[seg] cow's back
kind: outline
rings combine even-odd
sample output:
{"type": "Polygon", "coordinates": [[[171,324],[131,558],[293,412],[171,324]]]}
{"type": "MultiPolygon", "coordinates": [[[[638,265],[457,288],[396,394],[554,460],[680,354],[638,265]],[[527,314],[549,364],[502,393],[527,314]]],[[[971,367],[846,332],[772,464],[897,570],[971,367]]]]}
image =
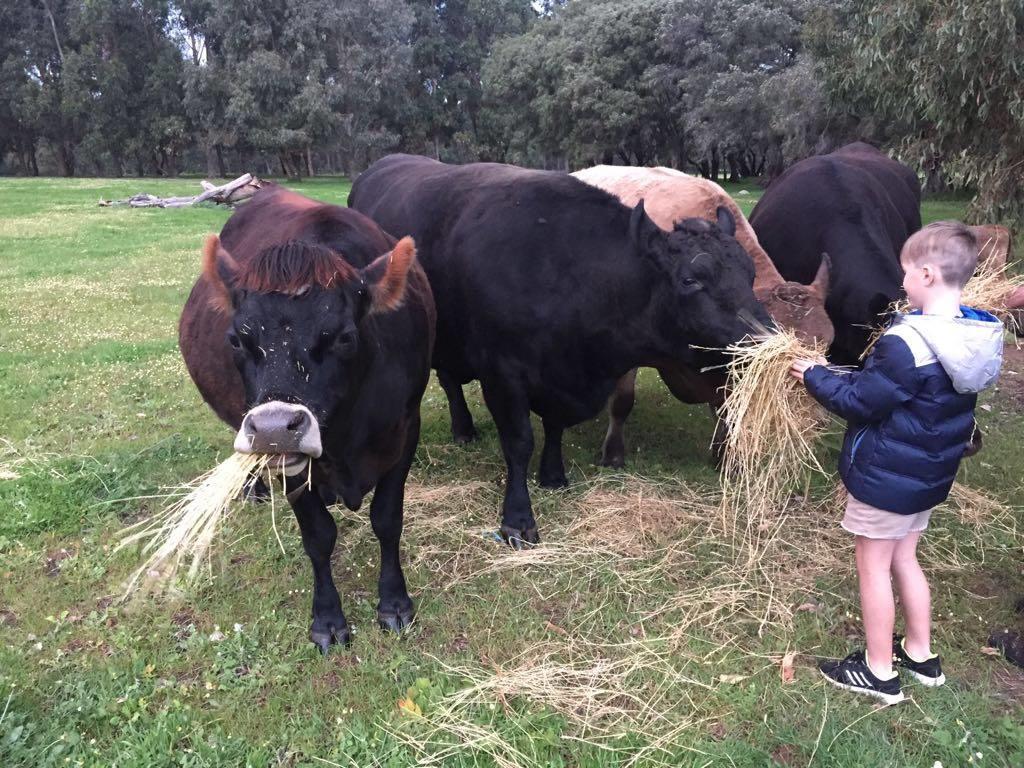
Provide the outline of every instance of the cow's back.
{"type": "Polygon", "coordinates": [[[877,315],[899,296],[903,277],[898,256],[906,239],[920,226],[920,213],[908,175],[893,167],[900,165],[873,150],[856,147],[849,151],[811,157],[792,166],[769,186],[749,218],[761,244],[785,279],[804,283],[813,278],[824,252],[832,258],[831,284],[826,307],[837,331],[833,350],[837,358],[848,362],[857,358],[870,333],[863,327],[877,322],[877,315]]]}
{"type": "Polygon", "coordinates": [[[646,213],[661,228],[670,232],[676,222],[688,218],[699,218],[712,222],[716,222],[718,209],[724,206],[733,216],[736,227],[735,238],[754,261],[758,280],[774,281],[779,278],[767,256],[760,258],[764,252],[750,223],[732,198],[721,186],[710,180],[665,167],[646,168],[639,167],[600,165],[572,173],[576,178],[613,194],[626,206],[633,207],[643,199],[646,213]]]}

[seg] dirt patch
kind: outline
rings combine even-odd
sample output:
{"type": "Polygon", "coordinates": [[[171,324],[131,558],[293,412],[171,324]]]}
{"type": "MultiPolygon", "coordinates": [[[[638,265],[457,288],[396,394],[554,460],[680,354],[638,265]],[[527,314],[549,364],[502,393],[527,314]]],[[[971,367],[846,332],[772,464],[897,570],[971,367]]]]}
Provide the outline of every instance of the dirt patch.
{"type": "Polygon", "coordinates": [[[65,548],[52,551],[47,554],[44,566],[46,574],[52,578],[56,577],[60,574],[61,564],[64,560],[71,558],[76,554],[74,550],[69,550],[65,548]]]}
{"type": "Polygon", "coordinates": [[[1003,365],[997,389],[999,399],[1007,407],[1016,411],[1024,411],[1024,348],[1017,348],[1012,342],[1004,347],[1003,365]]]}
{"type": "Polygon", "coordinates": [[[993,680],[996,696],[1004,701],[1018,705],[1024,705],[1024,671],[1008,664],[996,670],[993,675],[993,680]]]}
{"type": "Polygon", "coordinates": [[[3,608],[5,609],[0,609],[0,627],[15,627],[18,623],[18,618],[14,611],[9,609],[3,608]]]}
{"type": "Polygon", "coordinates": [[[774,763],[783,766],[791,766],[797,764],[798,754],[798,749],[792,745],[786,744],[782,744],[771,750],[771,757],[774,763]]]}

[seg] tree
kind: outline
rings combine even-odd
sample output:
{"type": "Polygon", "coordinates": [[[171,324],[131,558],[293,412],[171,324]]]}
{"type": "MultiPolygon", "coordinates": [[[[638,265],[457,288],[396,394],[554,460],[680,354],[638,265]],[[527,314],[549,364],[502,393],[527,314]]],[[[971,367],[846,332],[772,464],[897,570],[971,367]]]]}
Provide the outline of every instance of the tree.
{"type": "Polygon", "coordinates": [[[933,179],[940,171],[955,184],[978,189],[971,213],[977,218],[1024,225],[1024,67],[1024,3],[999,0],[851,0],[816,23],[814,47],[824,66],[829,101],[834,112],[856,124],[875,114],[872,123],[882,122],[891,141],[907,159],[914,160],[933,179]]]}

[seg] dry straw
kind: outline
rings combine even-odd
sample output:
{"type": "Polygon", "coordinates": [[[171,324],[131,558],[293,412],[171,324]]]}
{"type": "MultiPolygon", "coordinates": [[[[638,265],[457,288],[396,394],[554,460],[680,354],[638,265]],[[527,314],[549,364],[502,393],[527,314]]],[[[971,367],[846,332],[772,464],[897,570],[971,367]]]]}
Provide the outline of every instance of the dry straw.
{"type": "Polygon", "coordinates": [[[150,554],[141,567],[129,578],[125,593],[126,598],[140,587],[157,588],[168,586],[184,562],[189,562],[186,581],[194,581],[227,510],[251,479],[265,470],[275,456],[267,454],[248,454],[234,453],[219,465],[176,493],[177,498],[154,517],[145,519],[126,529],[115,552],[135,542],[146,541],[143,552],[150,554]]]}
{"type": "Polygon", "coordinates": [[[683,733],[699,724],[693,695],[713,688],[679,672],[668,650],[657,650],[658,641],[599,645],[575,638],[533,649],[493,670],[475,666],[444,666],[446,673],[462,680],[465,684],[405,725],[388,730],[415,753],[419,765],[440,765],[469,751],[489,756],[498,765],[510,768],[536,765],[535,761],[483,721],[491,719],[486,714],[500,707],[506,710],[526,704],[558,713],[568,722],[567,739],[618,754],[622,765],[671,765],[683,733]],[[614,742],[627,736],[640,738],[646,746],[621,749],[614,742]]]}
{"type": "Polygon", "coordinates": [[[727,395],[720,415],[728,430],[724,451],[722,474],[724,522],[729,533],[736,535],[739,514],[744,513],[745,539],[760,550],[766,534],[771,534],[777,519],[774,515],[794,488],[813,472],[825,473],[814,452],[815,443],[828,426],[827,414],[790,373],[791,364],[798,359],[819,357],[824,349],[806,345],[791,331],[782,329],[775,333],[742,341],[725,349],[729,357],[727,395]]]}

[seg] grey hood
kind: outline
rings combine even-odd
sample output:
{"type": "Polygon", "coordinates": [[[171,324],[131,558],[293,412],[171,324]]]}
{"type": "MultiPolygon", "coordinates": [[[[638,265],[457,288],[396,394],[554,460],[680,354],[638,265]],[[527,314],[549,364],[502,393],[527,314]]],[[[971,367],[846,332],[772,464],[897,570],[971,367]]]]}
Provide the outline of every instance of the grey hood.
{"type": "Polygon", "coordinates": [[[1000,320],[990,313],[980,310],[961,307],[962,317],[948,317],[916,313],[899,316],[896,324],[912,328],[922,339],[950,378],[956,391],[963,394],[980,392],[995,383],[998,377],[1002,361],[1004,327],[1000,320]]]}

